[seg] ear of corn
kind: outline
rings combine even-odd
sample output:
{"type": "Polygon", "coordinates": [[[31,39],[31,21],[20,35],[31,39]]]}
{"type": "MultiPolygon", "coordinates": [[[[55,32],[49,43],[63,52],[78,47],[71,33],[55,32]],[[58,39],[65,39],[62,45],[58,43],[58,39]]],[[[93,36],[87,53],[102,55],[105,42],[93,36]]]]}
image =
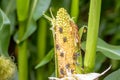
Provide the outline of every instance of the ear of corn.
{"type": "Polygon", "coordinates": [[[73,20],[72,20],[67,12],[64,8],[60,8],[57,13],[57,14],[56,18],[54,18],[52,19],[46,16],[45,17],[49,19],[51,22],[53,27],[51,28],[53,32],[54,41],[55,49],[56,64],[58,77],[63,77],[67,75],[67,71],[71,72],[72,74],[76,73],[76,66],[80,65],[79,64],[77,61],[78,57],[81,56],[80,53],[80,38],[78,32],[78,28],[75,24],[73,20]]]}

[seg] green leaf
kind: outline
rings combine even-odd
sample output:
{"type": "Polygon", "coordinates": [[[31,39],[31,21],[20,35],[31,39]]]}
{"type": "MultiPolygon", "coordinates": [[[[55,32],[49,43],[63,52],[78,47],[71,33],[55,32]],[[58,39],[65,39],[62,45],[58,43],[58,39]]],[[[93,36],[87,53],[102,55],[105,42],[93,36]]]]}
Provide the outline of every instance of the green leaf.
{"type": "Polygon", "coordinates": [[[10,23],[7,17],[0,8],[0,54],[6,56],[8,56],[8,49],[10,37],[10,23]]]}
{"type": "Polygon", "coordinates": [[[9,14],[14,11],[15,11],[16,7],[16,0],[2,0],[1,3],[1,8],[7,16],[9,14]]]}
{"type": "Polygon", "coordinates": [[[9,19],[11,24],[10,25],[10,32],[12,36],[13,33],[15,28],[16,20],[16,10],[15,12],[16,8],[16,0],[2,0],[1,3],[1,8],[9,19]]]}
{"type": "Polygon", "coordinates": [[[54,49],[50,50],[50,51],[43,59],[39,64],[38,62],[38,65],[34,68],[36,69],[46,64],[50,61],[51,61],[54,56],[54,49]]]}
{"type": "Polygon", "coordinates": [[[24,41],[26,39],[36,30],[37,26],[35,21],[33,20],[32,20],[28,23],[28,27],[21,41],[24,41]]]}
{"type": "Polygon", "coordinates": [[[120,80],[120,69],[116,70],[118,71],[115,71],[103,79],[106,80],[120,80]]]}
{"type": "Polygon", "coordinates": [[[85,33],[87,29],[87,26],[84,26],[79,29],[79,34],[81,40],[82,37],[84,32],[85,33]]]}
{"type": "Polygon", "coordinates": [[[16,22],[16,12],[14,11],[15,12],[11,12],[8,16],[9,19],[11,23],[10,26],[10,34],[12,35],[14,33],[16,22]]]}
{"type": "Polygon", "coordinates": [[[35,9],[33,16],[33,18],[35,21],[39,19],[48,8],[50,4],[51,0],[38,0],[35,6],[36,6],[35,9]]]}
{"type": "Polygon", "coordinates": [[[14,36],[14,40],[17,42],[15,43],[19,43],[18,44],[26,39],[36,30],[37,26],[35,21],[33,20],[31,20],[31,23],[30,21],[25,32],[21,40],[18,38],[18,31],[14,36]]]}
{"type": "MultiPolygon", "coordinates": [[[[46,11],[49,5],[51,0],[47,1],[48,0],[41,1],[43,0],[37,0],[39,1],[35,0],[32,2],[31,10],[30,11],[30,15],[29,15],[26,25],[27,23],[27,27],[25,32],[22,38],[23,39],[18,39],[18,32],[15,34],[14,39],[16,42],[17,44],[18,42],[18,44],[26,39],[37,29],[36,20],[40,18],[42,15],[44,10],[45,11],[46,11]]],[[[25,19],[21,19],[19,20],[23,20],[25,19]]],[[[18,7],[18,9],[19,9],[19,8],[18,7]]],[[[19,15],[19,14],[18,13],[18,15],[19,15]]]]}
{"type": "Polygon", "coordinates": [[[120,46],[114,46],[107,43],[102,40],[103,39],[98,38],[97,51],[98,51],[102,52],[105,56],[111,58],[111,59],[120,60],[120,46]]]}
{"type": "MultiPolygon", "coordinates": [[[[16,41],[16,43],[18,43],[19,44],[21,42],[27,39],[36,29],[37,27],[35,20],[33,19],[33,14],[35,9],[35,4],[37,0],[34,0],[31,7],[30,13],[28,14],[26,11],[27,15],[29,15],[29,16],[26,22],[25,19],[23,19],[24,21],[22,22],[27,23],[25,24],[26,25],[26,29],[25,29],[24,35],[20,39],[18,38],[18,32],[16,32],[16,34],[14,35],[14,39],[16,41]]],[[[26,2],[27,5],[29,3],[29,1],[28,2],[26,2]]],[[[21,9],[25,9],[22,6],[21,9]]],[[[19,8],[17,10],[21,10],[19,8]]],[[[20,5],[18,6],[19,7],[20,5]]],[[[20,11],[17,11],[20,12],[20,11]]],[[[23,1],[24,2],[24,1],[23,1]]],[[[19,3],[18,3],[19,4],[19,3]]],[[[18,15],[19,15],[19,14],[18,15]]],[[[24,16],[25,16],[25,15],[24,16]]]]}
{"type": "Polygon", "coordinates": [[[42,16],[43,12],[42,11],[47,9],[48,4],[47,3],[47,2],[50,3],[49,1],[52,1],[50,0],[46,2],[46,0],[42,1],[43,0],[34,0],[32,6],[30,13],[30,15],[27,22],[27,28],[23,37],[21,40],[22,41],[23,41],[29,37],[37,28],[36,22],[37,20],[38,19],[42,16]],[[36,18],[34,18],[35,15],[36,18]],[[46,5],[46,9],[45,7],[46,5]],[[44,4],[43,5],[43,3],[44,3],[44,4]],[[46,3],[46,4],[45,5],[45,3],[46,3]]]}
{"type": "Polygon", "coordinates": [[[97,52],[96,56],[95,65],[95,72],[99,70],[103,63],[106,59],[105,54],[104,56],[101,52],[97,52]]]}
{"type": "Polygon", "coordinates": [[[31,20],[32,18],[32,13],[31,15],[32,10],[30,13],[30,16],[28,12],[29,12],[29,9],[30,5],[29,7],[30,3],[30,0],[24,0],[26,1],[22,0],[17,0],[17,14],[19,25],[19,29],[14,36],[14,40],[17,41],[15,42],[19,44],[22,40],[23,42],[23,38],[25,35],[25,39],[24,40],[28,38],[31,33],[31,31],[33,32],[36,30],[32,29],[31,28],[31,26],[34,28],[34,27],[35,26],[30,25],[34,22],[30,22],[33,20],[31,20]],[[31,30],[29,30],[30,28],[31,30]],[[27,37],[26,35],[27,33],[27,37]],[[19,39],[18,37],[19,35],[19,39]],[[22,26],[24,27],[21,27],[22,26]]]}
{"type": "MultiPolygon", "coordinates": [[[[114,46],[107,43],[102,40],[103,39],[98,38],[97,47],[97,51],[103,52],[101,53],[103,54],[107,57],[111,59],[118,60],[120,60],[120,46],[114,46]]],[[[85,49],[85,44],[87,43],[83,42],[82,44],[82,48],[85,49]]]]}

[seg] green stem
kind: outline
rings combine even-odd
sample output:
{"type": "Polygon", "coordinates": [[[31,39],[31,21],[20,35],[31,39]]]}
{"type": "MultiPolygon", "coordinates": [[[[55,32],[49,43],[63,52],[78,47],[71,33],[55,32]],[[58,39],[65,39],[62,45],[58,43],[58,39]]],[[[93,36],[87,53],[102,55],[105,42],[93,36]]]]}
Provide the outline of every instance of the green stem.
{"type": "Polygon", "coordinates": [[[96,48],[97,41],[98,35],[99,24],[100,18],[101,4],[101,0],[90,0],[90,10],[89,14],[88,29],[87,35],[86,48],[85,58],[84,62],[85,72],[89,72],[93,71],[95,63],[96,48]]]}
{"type": "Polygon", "coordinates": [[[29,8],[30,0],[17,0],[17,12],[18,20],[21,21],[25,21],[27,19],[28,15],[29,8]]]}
{"type": "MultiPolygon", "coordinates": [[[[38,57],[38,61],[40,61],[44,58],[46,49],[46,38],[47,28],[47,24],[44,18],[41,18],[39,21],[38,33],[37,37],[38,35],[37,39],[38,41],[37,42],[38,46],[37,44],[38,50],[38,55],[37,53],[38,57]]],[[[38,69],[37,68],[36,75],[36,80],[44,80],[44,78],[45,74],[42,73],[47,71],[44,69],[46,68],[42,67],[38,69]]]]}
{"type": "MultiPolygon", "coordinates": [[[[26,21],[28,17],[29,8],[30,2],[30,0],[19,0],[15,1],[17,2],[17,15],[19,23],[18,38],[19,42],[21,40],[24,35],[26,29],[26,25],[27,25],[26,21]]],[[[28,80],[28,63],[27,48],[27,40],[24,41],[18,44],[18,61],[19,75],[19,80],[28,80]]]]}
{"type": "MultiPolygon", "coordinates": [[[[27,58],[28,60],[27,53],[27,40],[24,41],[19,44],[18,45],[18,61],[19,75],[19,80],[28,80],[28,63],[27,58]]],[[[19,35],[18,33],[19,39],[21,39],[24,33],[25,29],[26,24],[25,26],[25,24],[27,23],[20,23],[19,28],[19,35]]]]}
{"type": "Polygon", "coordinates": [[[18,50],[18,61],[19,75],[19,80],[28,80],[28,63],[27,58],[28,60],[27,55],[27,41],[22,42],[20,45],[19,43],[18,50]]]}
{"type": "Polygon", "coordinates": [[[38,52],[39,60],[43,59],[44,55],[45,55],[46,47],[46,40],[47,28],[47,24],[44,18],[41,18],[39,21],[38,34],[37,41],[38,39],[37,43],[38,42],[37,48],[38,46],[38,52]]]}
{"type": "Polygon", "coordinates": [[[79,12],[79,0],[72,0],[71,7],[71,16],[74,17],[75,17],[74,20],[76,23],[78,18],[79,12]]]}

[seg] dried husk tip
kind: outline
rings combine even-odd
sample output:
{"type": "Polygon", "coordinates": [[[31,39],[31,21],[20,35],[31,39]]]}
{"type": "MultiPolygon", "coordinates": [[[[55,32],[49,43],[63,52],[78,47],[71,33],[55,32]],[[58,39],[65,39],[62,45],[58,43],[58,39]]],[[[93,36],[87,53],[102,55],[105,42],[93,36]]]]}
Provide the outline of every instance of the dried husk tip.
{"type": "Polygon", "coordinates": [[[67,76],[62,78],[50,77],[49,76],[49,80],[98,80],[99,77],[103,75],[109,70],[110,70],[111,66],[110,67],[106,69],[106,70],[101,73],[95,73],[81,74],[72,74],[69,72],[67,72],[67,76]]]}

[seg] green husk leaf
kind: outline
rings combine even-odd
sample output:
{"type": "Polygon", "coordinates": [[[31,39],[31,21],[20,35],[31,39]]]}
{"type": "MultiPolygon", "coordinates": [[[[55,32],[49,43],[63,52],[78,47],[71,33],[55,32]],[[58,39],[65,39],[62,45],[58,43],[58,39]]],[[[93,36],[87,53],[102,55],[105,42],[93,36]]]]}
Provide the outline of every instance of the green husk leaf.
{"type": "Polygon", "coordinates": [[[50,61],[51,61],[54,56],[53,57],[54,53],[54,50],[52,48],[47,55],[43,58],[43,60],[38,63],[36,67],[35,65],[35,69],[39,68],[40,67],[41,67],[46,64],[50,61]]]}

